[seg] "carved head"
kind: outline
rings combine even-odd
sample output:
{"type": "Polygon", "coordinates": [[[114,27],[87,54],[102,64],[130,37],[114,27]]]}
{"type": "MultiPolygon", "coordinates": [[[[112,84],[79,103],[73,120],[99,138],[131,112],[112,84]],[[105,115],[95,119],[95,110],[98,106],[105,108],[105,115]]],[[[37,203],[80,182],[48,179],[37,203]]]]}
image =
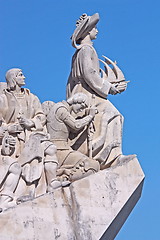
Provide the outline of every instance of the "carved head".
{"type": "Polygon", "coordinates": [[[82,93],[77,93],[75,94],[67,100],[67,102],[71,107],[72,105],[72,110],[76,113],[81,112],[86,108],[89,106],[89,100],[86,94],[82,93]]]}
{"type": "Polygon", "coordinates": [[[20,86],[20,87],[25,85],[25,78],[23,74],[21,69],[15,68],[8,70],[6,74],[6,78],[7,86],[9,90],[13,90],[14,89],[16,85],[20,86]]]}
{"type": "Polygon", "coordinates": [[[72,46],[78,49],[82,46],[79,45],[79,46],[76,44],[80,44],[81,40],[82,40],[89,34],[90,34],[91,40],[95,39],[97,34],[96,24],[98,23],[99,19],[99,14],[97,13],[93,14],[95,15],[89,16],[86,14],[81,14],[83,15],[77,20],[76,24],[76,28],[71,38],[72,40],[72,46]],[[92,30],[93,29],[95,30],[92,30]]]}

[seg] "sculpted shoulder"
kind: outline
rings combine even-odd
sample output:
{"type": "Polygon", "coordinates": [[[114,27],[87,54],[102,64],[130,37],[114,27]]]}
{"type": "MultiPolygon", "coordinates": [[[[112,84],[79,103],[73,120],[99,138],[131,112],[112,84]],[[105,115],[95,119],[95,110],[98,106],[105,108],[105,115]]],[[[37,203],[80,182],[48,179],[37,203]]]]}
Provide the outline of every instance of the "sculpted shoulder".
{"type": "Polygon", "coordinates": [[[54,104],[54,105],[51,109],[49,114],[48,115],[48,119],[53,118],[51,117],[55,116],[57,120],[61,120],[62,121],[67,117],[69,113],[69,109],[68,109],[67,105],[62,102],[61,102],[54,104]]]}
{"type": "Polygon", "coordinates": [[[89,44],[86,44],[82,45],[79,51],[84,52],[95,52],[95,50],[93,46],[89,44]]]}

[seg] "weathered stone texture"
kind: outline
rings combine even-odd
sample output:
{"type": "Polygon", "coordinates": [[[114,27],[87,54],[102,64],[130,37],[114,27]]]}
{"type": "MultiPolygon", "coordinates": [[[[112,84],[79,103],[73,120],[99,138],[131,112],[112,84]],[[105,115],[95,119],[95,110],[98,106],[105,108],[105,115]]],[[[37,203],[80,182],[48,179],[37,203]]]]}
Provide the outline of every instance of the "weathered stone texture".
{"type": "Polygon", "coordinates": [[[138,162],[137,158],[133,158],[116,166],[99,172],[86,178],[82,179],[71,184],[70,187],[55,190],[55,192],[44,195],[32,201],[21,204],[2,213],[0,217],[0,239],[3,240],[54,240],[92,240],[103,239],[112,240],[116,235],[141,195],[141,191],[144,178],[143,172],[138,162]]]}

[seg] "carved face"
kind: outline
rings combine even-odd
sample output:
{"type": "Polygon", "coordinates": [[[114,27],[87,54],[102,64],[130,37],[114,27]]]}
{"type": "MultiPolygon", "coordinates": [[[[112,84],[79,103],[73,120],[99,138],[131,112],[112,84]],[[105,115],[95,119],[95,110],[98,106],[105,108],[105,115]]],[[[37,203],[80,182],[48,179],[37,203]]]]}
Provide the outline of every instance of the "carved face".
{"type": "Polygon", "coordinates": [[[15,79],[16,82],[19,87],[20,85],[20,87],[25,85],[25,77],[22,72],[23,71],[19,71],[15,79]]]}
{"type": "Polygon", "coordinates": [[[72,105],[72,109],[74,112],[75,113],[81,112],[87,107],[85,103],[75,103],[72,105]]]}
{"type": "Polygon", "coordinates": [[[96,27],[95,27],[89,32],[90,38],[92,40],[97,38],[98,31],[96,27]]]}

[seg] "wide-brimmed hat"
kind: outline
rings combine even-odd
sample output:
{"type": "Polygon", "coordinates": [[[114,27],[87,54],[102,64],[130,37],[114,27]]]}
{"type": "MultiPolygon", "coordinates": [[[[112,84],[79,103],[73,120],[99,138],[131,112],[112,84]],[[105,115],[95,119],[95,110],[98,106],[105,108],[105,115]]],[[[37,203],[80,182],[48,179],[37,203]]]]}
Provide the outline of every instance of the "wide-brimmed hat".
{"type": "Polygon", "coordinates": [[[89,32],[90,31],[95,27],[99,20],[99,14],[97,13],[93,14],[95,15],[89,16],[86,14],[82,14],[76,24],[76,28],[71,38],[72,40],[72,46],[78,49],[82,46],[78,45],[77,44],[78,40],[83,39],[89,32]]]}

